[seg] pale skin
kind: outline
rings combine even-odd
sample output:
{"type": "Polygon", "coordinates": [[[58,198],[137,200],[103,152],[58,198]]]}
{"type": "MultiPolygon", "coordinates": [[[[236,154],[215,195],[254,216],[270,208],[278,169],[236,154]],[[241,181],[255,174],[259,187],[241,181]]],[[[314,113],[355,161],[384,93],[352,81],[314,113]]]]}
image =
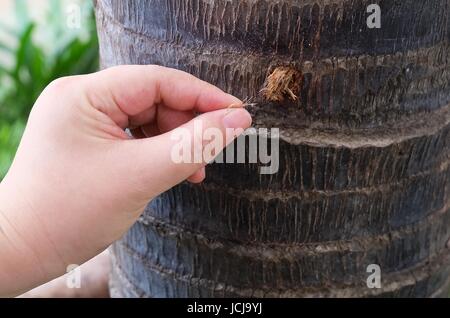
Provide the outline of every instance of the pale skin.
{"type": "Polygon", "coordinates": [[[237,135],[227,133],[227,128],[246,129],[251,125],[251,116],[243,108],[240,100],[184,72],[156,66],[120,66],[93,74],[60,79],[49,85],[35,103],[13,164],[0,186],[0,297],[16,296],[65,273],[68,265],[84,263],[101,252],[125,233],[139,217],[149,200],[185,180],[197,183],[205,178],[205,163],[174,163],[170,156],[175,141],[170,139],[170,131],[180,126],[192,130],[194,114],[201,113],[195,120],[201,120],[203,128],[218,127],[224,134],[224,144],[230,143],[237,135]],[[126,127],[131,130],[135,138],[130,137],[125,131],[126,127]]]}

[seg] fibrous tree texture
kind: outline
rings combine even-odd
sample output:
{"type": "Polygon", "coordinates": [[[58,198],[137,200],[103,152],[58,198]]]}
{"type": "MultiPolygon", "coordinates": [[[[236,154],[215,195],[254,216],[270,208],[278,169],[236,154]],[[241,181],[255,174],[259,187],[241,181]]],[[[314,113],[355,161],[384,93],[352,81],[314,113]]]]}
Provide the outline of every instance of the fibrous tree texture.
{"type": "Polygon", "coordinates": [[[182,184],[151,201],[138,223],[113,247],[113,268],[111,287],[113,296],[138,297],[321,297],[400,296],[428,297],[445,295],[450,275],[450,167],[450,0],[160,0],[103,0],[96,3],[101,58],[103,67],[121,64],[156,64],[184,70],[241,98],[251,98],[255,127],[279,128],[279,173],[263,175],[258,172],[262,164],[213,164],[207,167],[208,178],[202,185],[182,184]],[[369,264],[378,264],[381,270],[381,288],[367,288],[369,264]],[[381,9],[381,28],[369,28],[367,7],[375,2],[381,9]]]}

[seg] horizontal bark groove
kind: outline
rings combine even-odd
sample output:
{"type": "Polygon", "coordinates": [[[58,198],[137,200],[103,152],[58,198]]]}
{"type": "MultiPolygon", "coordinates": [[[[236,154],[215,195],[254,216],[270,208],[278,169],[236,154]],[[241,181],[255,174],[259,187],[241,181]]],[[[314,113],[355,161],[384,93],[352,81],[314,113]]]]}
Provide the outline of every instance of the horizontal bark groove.
{"type": "Polygon", "coordinates": [[[269,244],[253,243],[243,244],[228,240],[216,239],[176,227],[144,216],[142,220],[121,240],[120,244],[124,245],[130,252],[138,254],[156,266],[163,267],[183,276],[193,276],[201,279],[225,281],[239,288],[260,287],[287,288],[319,286],[325,281],[331,283],[358,282],[367,277],[366,269],[369,264],[381,264],[384,274],[406,269],[411,267],[442,252],[450,238],[450,210],[447,208],[417,223],[380,236],[354,238],[348,241],[343,241],[303,244],[269,244]],[[140,244],[144,239],[145,247],[140,244]],[[239,266],[239,271],[234,270],[239,266]]]}
{"type": "Polygon", "coordinates": [[[103,11],[112,17],[127,29],[168,42],[175,42],[185,46],[206,46],[210,44],[219,44],[239,51],[258,52],[270,55],[287,55],[292,59],[342,55],[379,54],[402,52],[439,43],[447,38],[447,21],[449,14],[449,6],[446,0],[419,2],[415,0],[404,0],[400,2],[392,0],[379,1],[383,14],[383,28],[375,30],[367,28],[367,8],[374,0],[349,1],[292,1],[288,0],[276,1],[259,0],[243,2],[239,1],[180,0],[150,0],[122,2],[108,0],[99,2],[103,11]],[[153,7],[159,10],[142,10],[153,7]]]}
{"type": "Polygon", "coordinates": [[[206,191],[213,191],[225,193],[237,198],[247,198],[250,200],[263,200],[268,201],[274,199],[285,201],[294,198],[309,201],[316,201],[321,200],[325,197],[329,197],[349,195],[362,194],[370,195],[376,193],[387,193],[405,187],[407,188],[414,182],[439,175],[446,174],[450,165],[450,160],[442,162],[440,166],[431,170],[424,171],[392,183],[384,184],[378,184],[374,186],[358,188],[359,187],[339,190],[319,190],[313,189],[305,191],[287,190],[278,191],[276,190],[265,191],[264,189],[254,189],[250,190],[245,188],[234,188],[230,186],[219,183],[213,180],[206,180],[201,184],[191,186],[195,187],[200,187],[206,191]]]}
{"type": "MultiPolygon", "coordinates": [[[[126,275],[123,270],[117,262],[113,262],[113,268],[111,274],[111,281],[115,283],[111,285],[111,296],[114,298],[121,298],[125,297],[132,298],[146,298],[153,296],[142,291],[137,287],[133,285],[130,285],[129,279],[126,275]]],[[[416,285],[411,285],[396,291],[392,291],[378,295],[376,297],[422,297],[427,296],[435,298],[447,298],[450,287],[450,278],[435,291],[425,294],[424,291],[429,291],[430,289],[427,285],[429,281],[421,281],[416,285]]],[[[318,296],[323,297],[325,296],[319,294],[311,295],[305,294],[304,297],[311,297],[318,296]]],[[[433,284],[434,285],[438,286],[435,277],[433,284]]],[[[440,276],[445,280],[445,274],[440,276]]],[[[349,295],[345,295],[351,297],[356,295],[349,295]]]]}
{"type": "Polygon", "coordinates": [[[437,233],[444,233],[442,237],[443,241],[436,245],[447,242],[445,232],[440,231],[429,234],[429,227],[438,226],[442,226],[445,231],[445,227],[441,223],[445,224],[449,213],[449,203],[445,207],[429,215],[425,218],[415,223],[409,224],[397,229],[379,235],[359,237],[356,236],[350,239],[344,240],[315,242],[299,243],[293,243],[275,242],[267,243],[259,241],[243,242],[210,235],[203,232],[196,232],[191,229],[187,229],[178,224],[167,223],[160,219],[145,214],[140,217],[138,223],[144,226],[152,227],[153,231],[157,231],[159,235],[171,237],[176,237],[182,240],[193,240],[212,249],[225,246],[234,246],[238,249],[233,249],[230,251],[247,257],[264,258],[266,248],[272,252],[268,254],[273,255],[278,249],[284,258],[290,258],[292,253],[306,255],[314,255],[338,252],[346,253],[363,251],[370,246],[378,247],[387,244],[394,239],[400,239],[408,235],[412,235],[417,231],[421,231],[427,234],[439,235],[437,233]]]}
{"type": "Polygon", "coordinates": [[[350,297],[354,296],[367,297],[393,296],[400,297],[428,297],[441,288],[447,282],[447,278],[450,273],[450,254],[448,250],[432,259],[426,261],[413,268],[391,274],[383,275],[382,289],[368,289],[365,280],[361,280],[357,285],[341,284],[330,284],[317,288],[312,287],[308,288],[303,287],[292,289],[254,288],[250,289],[240,288],[221,282],[179,275],[167,269],[148,262],[148,260],[129,250],[119,243],[113,246],[115,263],[121,264],[123,276],[127,276],[129,280],[139,290],[146,291],[146,295],[153,297],[195,297],[350,297]],[[145,276],[146,280],[138,279],[145,276]]]}
{"type": "Polygon", "coordinates": [[[300,102],[295,105],[273,105],[259,100],[262,109],[275,108],[278,115],[283,117],[283,111],[277,108],[287,109],[294,119],[291,124],[307,125],[309,121],[320,122],[325,126],[345,125],[351,127],[367,127],[380,126],[387,121],[401,121],[403,117],[413,113],[420,113],[440,108],[450,103],[450,71],[448,64],[450,53],[448,41],[438,43],[435,47],[423,48],[418,51],[409,51],[404,54],[397,54],[378,56],[371,55],[354,57],[344,54],[342,58],[310,60],[306,59],[299,60],[280,56],[259,56],[252,53],[237,56],[238,49],[231,54],[224,54],[222,45],[218,47],[222,50],[208,52],[208,47],[197,43],[198,51],[193,51],[176,41],[172,42],[156,41],[144,36],[132,33],[113,21],[104,13],[102,4],[98,11],[99,24],[106,30],[101,35],[101,53],[104,66],[123,64],[158,64],[182,69],[218,86],[227,91],[242,98],[248,97],[257,98],[269,71],[279,64],[286,64],[286,60],[293,60],[289,64],[301,68],[304,74],[300,102]],[[111,35],[125,33],[119,37],[111,35]]]}
{"type": "Polygon", "coordinates": [[[186,228],[206,233],[211,236],[246,242],[252,241],[273,242],[311,242],[348,239],[354,236],[366,236],[379,234],[418,221],[430,213],[444,207],[449,198],[447,190],[450,186],[450,168],[440,173],[416,180],[406,187],[389,193],[357,194],[345,194],[333,197],[322,197],[318,200],[291,198],[287,200],[271,199],[267,200],[233,196],[221,191],[208,191],[203,188],[186,184],[179,185],[153,200],[146,209],[147,214],[174,224],[179,224],[186,228]]]}
{"type": "Polygon", "coordinates": [[[253,114],[254,120],[253,125],[257,128],[281,128],[280,135],[280,139],[290,144],[297,145],[304,144],[319,147],[333,146],[353,149],[367,147],[385,147],[415,139],[429,137],[449,130],[450,124],[450,104],[446,104],[445,106],[436,110],[427,112],[425,120],[423,113],[415,114],[404,117],[402,121],[386,121],[383,126],[379,127],[363,128],[347,128],[339,126],[331,127],[332,126],[325,127],[319,123],[309,122],[302,127],[290,122],[295,118],[295,114],[286,112],[280,116],[279,108],[267,108],[255,106],[246,108],[253,114]]]}
{"type": "Polygon", "coordinates": [[[377,245],[376,243],[382,243],[393,237],[400,237],[404,234],[410,233],[414,229],[423,229],[432,224],[445,215],[449,207],[448,200],[444,207],[429,214],[425,217],[414,223],[407,224],[401,227],[395,229],[391,229],[387,232],[371,236],[355,236],[350,239],[345,240],[310,242],[268,242],[255,241],[241,242],[237,240],[229,240],[225,238],[208,234],[204,232],[197,232],[192,229],[186,228],[179,224],[169,223],[164,220],[145,213],[140,218],[138,222],[146,226],[153,225],[160,229],[165,233],[182,236],[196,240],[207,241],[214,245],[215,240],[219,244],[224,244],[228,241],[232,243],[241,244],[247,247],[254,247],[258,249],[263,247],[284,249],[289,248],[295,250],[300,253],[306,254],[310,251],[324,253],[336,251],[348,252],[355,251],[359,251],[370,245],[377,245]]]}
{"type": "MultiPolygon", "coordinates": [[[[404,179],[428,173],[434,170],[441,169],[448,164],[450,153],[450,123],[436,134],[416,137],[386,146],[373,146],[368,145],[353,149],[344,147],[305,144],[295,145],[279,140],[279,169],[277,173],[270,175],[260,175],[261,164],[250,164],[246,154],[246,164],[213,164],[208,167],[209,176],[217,184],[223,184],[232,189],[263,190],[261,191],[306,192],[313,190],[336,191],[375,187],[400,182],[404,179]]],[[[260,138],[260,142],[271,144],[268,139],[260,138]]]]}

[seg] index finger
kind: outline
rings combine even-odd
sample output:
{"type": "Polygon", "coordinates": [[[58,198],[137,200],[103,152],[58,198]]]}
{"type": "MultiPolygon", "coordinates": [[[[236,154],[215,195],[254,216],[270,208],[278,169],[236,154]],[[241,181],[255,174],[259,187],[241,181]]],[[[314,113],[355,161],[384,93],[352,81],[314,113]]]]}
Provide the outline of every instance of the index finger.
{"type": "Polygon", "coordinates": [[[228,107],[232,105],[237,107],[243,103],[237,98],[224,92],[220,89],[185,72],[169,68],[153,65],[128,65],[114,67],[86,76],[86,93],[93,106],[108,114],[113,120],[125,116],[133,116],[141,113],[149,108],[161,103],[170,108],[181,111],[194,110],[200,112],[208,112],[228,107]]]}

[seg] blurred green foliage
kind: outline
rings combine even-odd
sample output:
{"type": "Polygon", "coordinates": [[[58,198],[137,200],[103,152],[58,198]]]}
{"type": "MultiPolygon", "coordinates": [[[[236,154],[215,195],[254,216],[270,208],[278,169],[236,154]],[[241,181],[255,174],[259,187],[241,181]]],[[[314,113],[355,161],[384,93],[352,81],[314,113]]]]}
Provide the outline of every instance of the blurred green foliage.
{"type": "Polygon", "coordinates": [[[42,91],[50,82],[59,77],[94,72],[98,67],[98,44],[92,5],[90,1],[82,1],[80,12],[86,13],[80,20],[80,28],[68,28],[68,9],[63,7],[60,0],[50,0],[49,9],[45,16],[45,24],[39,24],[30,17],[26,0],[16,0],[15,5],[16,22],[14,26],[0,25],[0,39],[8,39],[8,41],[0,41],[0,180],[3,178],[9,167],[14,156],[30,111],[35,101],[42,91]]]}

